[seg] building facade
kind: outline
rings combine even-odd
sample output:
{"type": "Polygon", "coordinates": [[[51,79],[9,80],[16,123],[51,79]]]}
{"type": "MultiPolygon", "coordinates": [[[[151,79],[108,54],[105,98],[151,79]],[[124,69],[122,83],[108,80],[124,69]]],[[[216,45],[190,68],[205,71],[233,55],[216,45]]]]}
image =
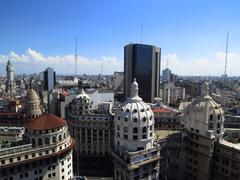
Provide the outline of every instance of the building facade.
{"type": "MultiPolygon", "coordinates": [[[[0,180],[13,180],[17,179],[34,180],[69,180],[73,178],[72,161],[72,150],[75,142],[70,136],[68,130],[67,123],[66,121],[55,116],[50,114],[43,114],[43,115],[28,123],[25,127],[25,136],[23,140],[17,140],[13,143],[6,143],[0,147],[0,180]]],[[[0,131],[0,137],[2,134],[0,131]]]]}
{"type": "Polygon", "coordinates": [[[143,99],[144,101],[149,102],[153,102],[153,101],[155,97],[159,97],[160,85],[160,76],[161,54],[161,49],[157,47],[149,45],[139,44],[129,44],[124,47],[124,89],[125,99],[130,96],[131,92],[131,82],[132,84],[134,78],[136,78],[139,84],[139,94],[143,99]]]}
{"type": "Polygon", "coordinates": [[[167,68],[163,70],[162,73],[162,82],[165,83],[169,83],[171,80],[171,75],[172,73],[170,69],[167,68]]]}
{"type": "Polygon", "coordinates": [[[47,68],[43,73],[44,89],[45,91],[49,91],[53,90],[56,84],[56,75],[55,71],[51,68],[47,68]]]}
{"type": "MultiPolygon", "coordinates": [[[[90,97],[82,89],[80,93],[70,102],[69,107],[66,112],[66,119],[68,120],[71,136],[76,139],[76,144],[73,155],[74,159],[74,173],[77,175],[103,176],[112,176],[112,166],[110,152],[112,140],[111,141],[112,133],[112,115],[109,110],[105,110],[107,109],[103,107],[102,111],[96,111],[92,109],[92,102],[90,97]]],[[[112,106],[107,106],[110,108],[112,106]]]]}
{"type": "Polygon", "coordinates": [[[175,131],[178,130],[182,130],[184,127],[183,113],[175,109],[168,107],[152,107],[152,110],[154,114],[155,120],[155,124],[154,126],[156,130],[171,130],[175,131]]]}
{"type": "Polygon", "coordinates": [[[142,100],[138,95],[138,85],[136,81],[133,81],[131,88],[131,95],[118,109],[115,115],[114,120],[114,145],[112,153],[114,165],[114,179],[118,180],[139,179],[149,179],[155,180],[159,179],[160,151],[160,146],[154,142],[154,115],[149,105],[142,101],[142,100]]]}
{"type": "Polygon", "coordinates": [[[164,86],[163,96],[163,100],[165,104],[170,105],[168,104],[173,104],[177,102],[181,102],[180,101],[185,99],[185,88],[181,87],[175,87],[173,83],[169,83],[164,86]]]}
{"type": "Polygon", "coordinates": [[[185,127],[187,135],[187,155],[186,162],[187,166],[186,177],[188,179],[197,179],[202,180],[213,179],[213,159],[215,152],[215,145],[221,142],[223,135],[223,131],[224,113],[219,104],[216,103],[209,95],[209,86],[206,81],[202,86],[202,93],[200,97],[195,100],[186,108],[185,113],[185,127]]]}

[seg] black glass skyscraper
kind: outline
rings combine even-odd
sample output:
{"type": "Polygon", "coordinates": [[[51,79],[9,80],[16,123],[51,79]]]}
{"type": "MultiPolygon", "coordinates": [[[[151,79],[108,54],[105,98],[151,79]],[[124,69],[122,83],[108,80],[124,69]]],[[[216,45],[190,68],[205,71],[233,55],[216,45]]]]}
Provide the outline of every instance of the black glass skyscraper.
{"type": "Polygon", "coordinates": [[[131,83],[132,83],[134,78],[136,78],[139,85],[139,95],[144,101],[149,102],[153,102],[154,98],[159,96],[160,71],[161,53],[161,49],[151,45],[137,44],[129,44],[124,47],[124,88],[125,98],[129,97],[130,95],[131,83]]]}

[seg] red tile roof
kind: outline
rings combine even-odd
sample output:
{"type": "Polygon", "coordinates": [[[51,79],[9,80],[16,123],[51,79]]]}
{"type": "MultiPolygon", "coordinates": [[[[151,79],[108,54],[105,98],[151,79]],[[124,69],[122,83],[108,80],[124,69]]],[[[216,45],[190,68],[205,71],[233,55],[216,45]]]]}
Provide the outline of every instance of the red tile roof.
{"type": "Polygon", "coordinates": [[[64,92],[59,93],[64,96],[68,96],[70,94],[66,91],[62,91],[64,92]]]}
{"type": "Polygon", "coordinates": [[[32,121],[28,123],[27,122],[26,129],[37,130],[46,130],[53,129],[66,125],[67,123],[66,121],[52,114],[44,113],[46,114],[44,114],[32,121]]]}
{"type": "Polygon", "coordinates": [[[165,108],[155,108],[151,110],[155,113],[166,113],[173,112],[169,109],[165,108]]]}

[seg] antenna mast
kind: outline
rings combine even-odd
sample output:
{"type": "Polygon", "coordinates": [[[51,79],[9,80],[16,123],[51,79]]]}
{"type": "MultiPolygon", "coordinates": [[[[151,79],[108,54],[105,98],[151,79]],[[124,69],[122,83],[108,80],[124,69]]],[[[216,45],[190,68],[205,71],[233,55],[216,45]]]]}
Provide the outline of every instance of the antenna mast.
{"type": "Polygon", "coordinates": [[[140,32],[141,40],[141,44],[143,41],[143,23],[141,21],[141,25],[140,29],[141,28],[140,32]]]}
{"type": "Polygon", "coordinates": [[[225,59],[225,63],[224,76],[227,77],[227,62],[228,48],[228,43],[229,31],[227,31],[227,36],[226,49],[225,59]]]}
{"type": "Polygon", "coordinates": [[[77,57],[78,59],[77,54],[77,36],[75,39],[75,73],[76,77],[78,73],[77,70],[77,57]]]}

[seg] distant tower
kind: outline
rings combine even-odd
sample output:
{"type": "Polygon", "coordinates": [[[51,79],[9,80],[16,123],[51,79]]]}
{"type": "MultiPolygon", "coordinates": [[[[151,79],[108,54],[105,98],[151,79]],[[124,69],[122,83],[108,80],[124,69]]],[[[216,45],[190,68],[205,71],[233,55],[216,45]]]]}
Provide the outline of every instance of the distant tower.
{"type": "Polygon", "coordinates": [[[15,84],[14,80],[13,67],[10,61],[8,60],[6,68],[7,74],[6,89],[6,93],[11,93],[15,92],[15,84]]]}
{"type": "Polygon", "coordinates": [[[76,42],[75,47],[75,75],[77,76],[78,75],[77,66],[78,57],[77,56],[77,38],[76,36],[76,40],[75,44],[76,42]]]}
{"type": "Polygon", "coordinates": [[[227,38],[226,47],[225,60],[225,65],[224,74],[224,78],[228,77],[227,76],[227,62],[228,48],[228,42],[229,32],[227,32],[227,38]]]}

